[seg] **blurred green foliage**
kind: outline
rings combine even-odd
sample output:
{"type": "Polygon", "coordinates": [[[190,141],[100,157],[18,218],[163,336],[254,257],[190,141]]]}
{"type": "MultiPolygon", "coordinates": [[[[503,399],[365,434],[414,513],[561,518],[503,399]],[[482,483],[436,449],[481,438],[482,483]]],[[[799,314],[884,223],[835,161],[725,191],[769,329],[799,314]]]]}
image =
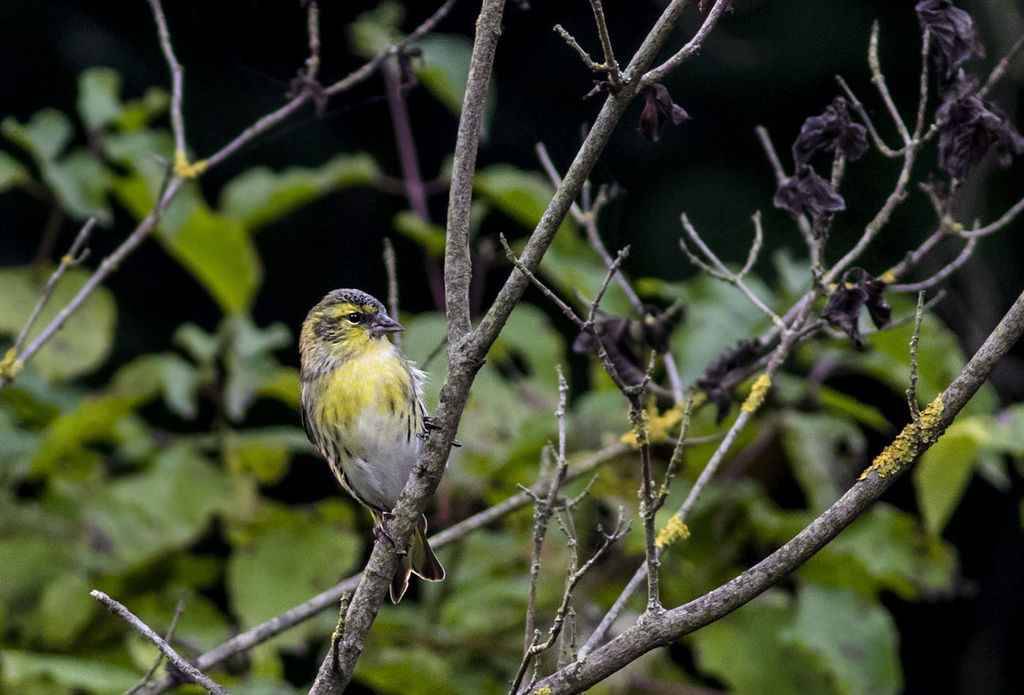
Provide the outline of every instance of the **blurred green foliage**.
{"type": "MultiPolygon", "coordinates": [[[[374,185],[381,168],[372,155],[345,152],[314,167],[250,168],[227,180],[214,203],[196,182],[185,186],[160,220],[155,238],[216,302],[224,317],[212,332],[189,322],[187,309],[169,349],[106,366],[119,317],[117,298],[101,287],[0,398],[0,686],[23,694],[120,693],[133,685],[155,660],[156,651],[87,595],[95,587],[118,599],[160,632],[167,629],[179,598],[186,605],[175,634],[176,647],[190,657],[307,599],[360,568],[370,539],[366,517],[332,487],[303,502],[284,503],[281,486],[309,479],[330,480],[298,426],[298,372],[280,360],[295,349],[294,332],[282,324],[259,325],[252,313],[264,271],[251,234],[343,188],[374,185]],[[113,368],[102,386],[85,386],[80,378],[113,368]]],[[[974,474],[1005,486],[1007,462],[1024,459],[1024,409],[995,412],[995,396],[985,389],[945,437],[925,455],[912,480],[920,514],[879,503],[779,588],[680,642],[695,657],[689,669],[662,650],[644,660],[645,672],[688,683],[717,682],[736,693],[887,693],[900,691],[899,636],[883,596],[913,601],[951,595],[957,576],[955,552],[940,536],[974,474]]],[[[666,605],[677,605],[721,584],[788,539],[836,499],[869,462],[873,445],[898,429],[879,408],[806,376],[822,362],[840,362],[847,373],[876,382],[898,403],[907,379],[909,323],[870,338],[871,350],[855,354],[844,340],[817,340],[801,346],[754,425],[741,434],[724,476],[701,499],[688,523],[693,535],[664,557],[662,588],[666,605]]],[[[355,678],[380,693],[503,692],[520,659],[532,515],[523,509],[439,552],[450,574],[442,585],[419,585],[400,607],[384,607],[372,632],[355,678]]],[[[43,185],[71,218],[110,224],[120,215],[140,220],[151,210],[165,182],[174,147],[163,121],[169,99],[157,88],[125,101],[117,72],[94,67],[78,83],[77,120],[92,146],[77,147],[74,117],[51,109],[1,123],[0,191],[43,185]]],[[[567,364],[570,338],[555,328],[553,307],[524,304],[516,309],[475,383],[433,517],[445,526],[536,481],[542,449],[556,437],[557,364],[567,364]]],[[[684,382],[693,381],[722,350],[765,329],[767,320],[734,289],[704,276],[685,282],[637,278],[645,302],[686,304],[687,320],[674,334],[671,347],[684,382]]],[[[316,664],[336,618],[328,611],[211,675],[244,693],[297,693],[315,671],[289,672],[289,663],[316,664]]],[[[545,176],[506,165],[489,165],[475,176],[477,243],[484,220],[532,227],[553,193],[545,176]]],[[[625,402],[591,359],[586,392],[572,394],[567,420],[573,457],[617,441],[628,429],[625,402]]],[[[575,515],[583,553],[595,548],[617,507],[637,517],[638,462],[628,454],[603,467],[575,515]]],[[[567,221],[542,263],[541,276],[582,312],[604,280],[605,268],[578,228],[567,221]]],[[[643,542],[638,524],[584,582],[574,604],[581,631],[612,602],[643,556],[643,542]]],[[[435,34],[423,40],[418,76],[445,108],[457,111],[469,55],[465,38],[435,34]]],[[[23,324],[50,271],[49,266],[0,268],[0,331],[7,347],[23,324]]],[[[919,393],[930,399],[964,364],[955,338],[928,316],[922,324],[919,393]]],[[[405,316],[404,350],[432,373],[426,400],[433,406],[441,385],[445,326],[441,314],[405,316]]],[[[554,525],[544,552],[538,614],[544,626],[560,597],[568,550],[554,525]]],[[[774,307],[801,291],[809,271],[798,261],[780,254],[775,260],[778,289],[752,278],[749,285],[774,307]]],[[[401,16],[387,3],[353,27],[352,40],[364,54],[390,41],[401,16]]],[[[393,227],[435,258],[443,247],[443,228],[400,213],[393,227]]],[[[659,521],[665,522],[717,444],[693,446],[659,521]]],[[[68,271],[36,330],[82,286],[87,270],[68,271]]],[[[707,407],[694,414],[692,436],[715,434],[714,413],[707,407]]],[[[613,283],[601,308],[625,316],[630,303],[613,283]]],[[[657,473],[663,472],[671,441],[655,442],[657,473]]],[[[620,690],[634,666],[594,691],[620,690]]],[[[912,311],[897,301],[896,315],[912,311]]]]}

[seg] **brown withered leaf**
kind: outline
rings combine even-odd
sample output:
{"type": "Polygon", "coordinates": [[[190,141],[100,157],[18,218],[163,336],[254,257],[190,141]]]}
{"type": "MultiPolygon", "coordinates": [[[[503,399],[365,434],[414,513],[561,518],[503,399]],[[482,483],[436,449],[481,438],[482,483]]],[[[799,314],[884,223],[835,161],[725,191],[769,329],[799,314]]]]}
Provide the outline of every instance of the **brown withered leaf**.
{"type": "Polygon", "coordinates": [[[731,406],[731,398],[728,378],[735,370],[744,368],[752,364],[765,354],[766,348],[758,339],[752,340],[738,340],[736,347],[724,350],[717,359],[708,366],[705,372],[697,381],[697,386],[705,393],[708,400],[717,407],[716,422],[721,423],[728,414],[731,406]]]}
{"type": "Polygon", "coordinates": [[[640,130],[645,137],[652,142],[657,142],[660,138],[664,126],[670,119],[673,124],[677,125],[690,118],[685,110],[673,102],[667,88],[659,82],[645,87],[640,91],[644,104],[640,119],[640,130]]]}
{"type": "MultiPolygon", "coordinates": [[[[682,312],[674,307],[662,313],[655,307],[644,307],[644,317],[640,320],[616,316],[604,315],[595,321],[595,331],[610,360],[624,383],[628,385],[635,385],[643,380],[647,365],[643,355],[648,348],[662,354],[669,351],[671,334],[682,318],[682,312]]],[[[573,342],[574,352],[598,354],[597,345],[589,332],[581,332],[573,342]]]]}
{"type": "Polygon", "coordinates": [[[948,85],[956,81],[963,65],[973,56],[984,57],[985,51],[976,34],[973,20],[967,12],[954,6],[950,0],[924,0],[915,6],[921,25],[930,31],[931,38],[929,55],[934,64],[941,83],[948,85]]]}
{"type": "Polygon", "coordinates": [[[994,106],[985,102],[975,94],[951,97],[937,110],[936,117],[940,125],[939,148],[939,166],[957,180],[963,180],[993,145],[998,155],[1000,164],[1005,167],[1010,164],[1013,156],[1024,153],[1024,139],[1002,113],[994,106]]]}
{"type": "Polygon", "coordinates": [[[819,152],[830,152],[841,151],[850,162],[860,158],[868,148],[866,128],[850,119],[846,101],[843,97],[837,97],[825,110],[822,114],[806,119],[797,138],[792,147],[794,161],[798,164],[809,164],[812,157],[819,152]]]}
{"type": "Polygon", "coordinates": [[[788,179],[780,186],[773,199],[773,203],[776,207],[787,211],[795,220],[802,214],[808,214],[815,222],[815,228],[819,227],[817,222],[833,212],[845,210],[845,201],[832,187],[830,182],[822,177],[809,165],[799,165],[796,175],[788,179]]]}
{"type": "Polygon", "coordinates": [[[844,273],[842,280],[831,294],[821,315],[829,324],[844,331],[851,339],[858,351],[864,347],[858,324],[860,313],[866,307],[876,327],[883,328],[891,321],[891,307],[882,294],[886,286],[885,282],[872,276],[865,269],[854,267],[844,273]]]}

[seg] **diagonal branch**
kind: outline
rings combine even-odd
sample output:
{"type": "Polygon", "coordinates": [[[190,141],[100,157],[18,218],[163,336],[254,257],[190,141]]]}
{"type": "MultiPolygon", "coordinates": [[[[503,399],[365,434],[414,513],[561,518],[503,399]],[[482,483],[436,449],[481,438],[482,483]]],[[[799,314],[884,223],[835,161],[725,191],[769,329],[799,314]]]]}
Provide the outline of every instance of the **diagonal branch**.
{"type": "Polygon", "coordinates": [[[214,695],[227,695],[227,691],[222,687],[207,677],[198,669],[178,654],[164,639],[130,611],[123,605],[99,590],[93,590],[89,594],[103,604],[113,613],[122,619],[151,642],[190,680],[199,685],[214,695]]]}
{"type": "Polygon", "coordinates": [[[752,600],[798,567],[855,520],[891,486],[942,434],[987,378],[998,361],[1002,359],[1024,332],[1024,296],[1022,292],[1007,313],[957,377],[922,413],[922,425],[909,424],[892,444],[876,458],[874,463],[842,497],[786,544],[757,564],[727,583],[688,603],[655,617],[646,616],[615,639],[537,683],[535,692],[542,690],[548,695],[582,692],[652,649],[672,642],[724,616],[752,600]]]}

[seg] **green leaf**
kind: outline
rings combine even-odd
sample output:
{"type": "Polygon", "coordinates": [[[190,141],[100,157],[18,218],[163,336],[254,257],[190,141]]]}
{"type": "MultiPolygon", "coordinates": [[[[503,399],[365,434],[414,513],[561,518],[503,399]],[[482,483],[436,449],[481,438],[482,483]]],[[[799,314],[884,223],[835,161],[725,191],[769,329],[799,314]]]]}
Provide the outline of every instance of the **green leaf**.
{"type": "Polygon", "coordinates": [[[123,419],[131,415],[138,406],[157,395],[159,385],[154,373],[158,369],[156,356],[146,356],[124,366],[112,378],[110,391],[94,397],[82,399],[74,408],[54,419],[43,433],[32,461],[32,472],[36,475],[44,475],[64,467],[68,467],[84,446],[93,442],[115,443],[121,439],[118,427],[123,419]]]}
{"type": "Polygon", "coordinates": [[[858,427],[851,422],[822,414],[813,414],[790,411],[785,414],[782,442],[788,455],[794,474],[809,502],[812,510],[824,510],[840,497],[849,481],[851,473],[867,453],[867,444],[858,427]]]}
{"type": "Polygon", "coordinates": [[[77,109],[89,132],[95,132],[120,117],[122,110],[120,98],[121,84],[121,75],[111,68],[95,67],[84,71],[79,75],[77,109]]]}
{"type": "Polygon", "coordinates": [[[290,454],[294,452],[309,454],[315,453],[304,432],[300,427],[279,426],[231,432],[227,440],[226,454],[228,463],[232,469],[246,472],[252,474],[260,484],[274,484],[287,473],[290,454]]]}
{"type": "Polygon", "coordinates": [[[47,585],[41,597],[39,613],[41,624],[42,637],[48,645],[58,648],[65,648],[69,647],[94,614],[98,604],[89,594],[92,585],[85,577],[75,574],[65,574],[47,585]]]}
{"type": "Polygon", "coordinates": [[[540,173],[521,170],[511,165],[501,164],[494,164],[479,170],[474,179],[474,191],[503,213],[530,229],[536,226],[554,193],[552,186],[540,173]]]}
{"type": "Polygon", "coordinates": [[[360,542],[345,528],[295,516],[295,522],[284,527],[270,528],[247,546],[235,549],[228,561],[227,582],[232,606],[242,625],[248,627],[278,615],[333,585],[356,567],[361,557],[360,542]]]}
{"type": "Polygon", "coordinates": [[[963,496],[979,462],[979,452],[981,443],[988,439],[988,425],[983,418],[963,418],[954,422],[938,440],[922,456],[912,473],[916,498],[926,527],[932,533],[939,534],[948,522],[963,496]]]}
{"type": "Polygon", "coordinates": [[[196,417],[198,410],[198,391],[200,384],[199,372],[195,367],[177,355],[169,354],[162,357],[161,364],[161,377],[163,384],[164,403],[169,410],[184,419],[190,420],[196,417]]]}
{"type": "Polygon", "coordinates": [[[172,337],[172,342],[186,351],[193,360],[204,367],[213,364],[221,348],[221,336],[216,333],[208,333],[198,326],[191,323],[185,323],[178,328],[172,337]]]}
{"type": "Polygon", "coordinates": [[[355,675],[356,680],[372,688],[373,692],[416,695],[428,695],[448,691],[452,680],[452,666],[444,656],[425,647],[404,646],[387,646],[374,650],[359,662],[355,675]]]}
{"type": "MultiPolygon", "coordinates": [[[[112,294],[106,288],[97,287],[64,325],[32,359],[31,364],[38,371],[52,378],[66,379],[91,372],[102,364],[111,349],[116,319],[116,308],[112,294]]],[[[22,329],[44,288],[51,270],[25,266],[0,268],[0,332],[15,335],[22,329]]],[[[28,337],[27,346],[71,300],[91,276],[87,271],[76,268],[68,268],[46,306],[37,319],[28,337]]]]}
{"type": "Polygon", "coordinates": [[[722,619],[704,627],[689,638],[695,646],[697,661],[702,670],[713,675],[727,685],[730,692],[736,695],[769,695],[777,693],[812,693],[816,694],[842,693],[834,676],[828,672],[824,660],[795,641],[782,638],[792,619],[792,608],[788,599],[781,592],[771,591],[722,619]]]}
{"type": "Polygon", "coordinates": [[[262,271],[258,255],[246,229],[241,223],[213,212],[204,203],[198,202],[180,228],[161,225],[157,237],[171,256],[180,262],[210,294],[227,314],[241,314],[249,307],[261,280],[262,271]]]}
{"type": "Polygon", "coordinates": [[[131,131],[143,128],[153,119],[167,111],[170,101],[170,95],[163,89],[156,87],[151,87],[146,90],[141,98],[129,100],[123,104],[123,108],[116,125],[123,131],[131,131]]]}
{"type": "Polygon", "coordinates": [[[88,518],[105,538],[115,559],[128,569],[159,556],[168,550],[185,545],[199,535],[213,516],[219,513],[229,516],[248,499],[246,487],[183,445],[161,451],[150,470],[115,479],[97,490],[88,501],[88,518]]]}
{"type": "Polygon", "coordinates": [[[18,606],[31,605],[37,600],[39,592],[46,584],[58,578],[64,571],[70,559],[68,550],[46,538],[40,537],[11,537],[8,532],[0,541],[0,586],[5,587],[0,597],[0,605],[18,606]]]}
{"type": "Polygon", "coordinates": [[[257,396],[279,400],[297,411],[301,405],[300,376],[299,370],[293,367],[282,367],[276,369],[262,381],[257,392],[257,396]]]}
{"type": "Polygon", "coordinates": [[[866,426],[870,427],[880,433],[888,433],[892,428],[892,423],[876,408],[863,403],[859,400],[825,385],[821,384],[817,386],[817,396],[823,408],[833,412],[840,416],[847,416],[866,426]]]}
{"type": "Polygon", "coordinates": [[[791,626],[781,631],[779,636],[782,640],[823,657],[843,692],[852,695],[880,695],[899,692],[902,685],[898,646],[898,632],[891,616],[882,605],[869,600],[849,589],[829,589],[812,585],[804,585],[798,592],[796,613],[791,626]]]}
{"type": "MultiPolygon", "coordinates": [[[[453,114],[457,117],[461,112],[468,75],[472,49],[472,41],[467,37],[459,35],[430,33],[417,40],[415,46],[421,50],[421,60],[413,62],[413,71],[424,87],[453,114]]],[[[497,105],[495,84],[492,80],[489,86],[485,104],[483,132],[488,134],[492,115],[497,105]]]]}
{"type": "Polygon", "coordinates": [[[292,211],[331,192],[347,187],[371,184],[380,174],[374,159],[367,154],[337,155],[318,168],[291,167],[277,174],[265,166],[250,169],[235,177],[225,186],[219,200],[218,208],[222,215],[252,229],[272,223],[292,211]]]}
{"type": "MultiPolygon", "coordinates": [[[[523,303],[518,305],[510,315],[491,352],[491,357],[496,360],[515,358],[527,371],[527,375],[538,387],[537,397],[555,407],[558,385],[556,366],[564,361],[565,349],[564,341],[545,313],[535,306],[523,303]]],[[[546,405],[538,404],[542,409],[546,405]]]]}
{"type": "MultiPolygon", "coordinates": [[[[687,283],[647,282],[651,289],[656,289],[661,296],[671,300],[682,298],[686,304],[686,319],[673,336],[672,351],[683,383],[690,383],[702,375],[709,364],[716,360],[726,348],[734,348],[738,340],[759,334],[766,324],[766,318],[743,294],[730,285],[702,274],[687,283]]],[[[747,277],[746,284],[770,307],[776,303],[771,291],[754,277],[747,277]]]]}
{"type": "Polygon", "coordinates": [[[0,124],[0,132],[33,156],[37,163],[41,165],[55,159],[64,149],[72,138],[73,128],[69,119],[61,112],[55,109],[44,109],[34,114],[26,124],[22,124],[12,117],[5,118],[0,124]]]}
{"type": "Polygon", "coordinates": [[[395,229],[408,238],[419,244],[431,258],[441,258],[444,254],[446,233],[443,226],[429,223],[411,211],[404,211],[395,215],[393,222],[395,229]]]}
{"type": "Polygon", "coordinates": [[[373,9],[362,13],[347,28],[347,35],[352,51],[363,58],[368,59],[389,48],[398,40],[402,38],[399,28],[405,16],[405,9],[400,3],[389,0],[380,3],[373,9]]]}
{"type": "Polygon", "coordinates": [[[236,422],[242,420],[246,411],[266,384],[277,379],[278,364],[272,353],[291,344],[291,336],[285,324],[277,323],[262,329],[256,326],[248,316],[230,317],[224,325],[228,336],[228,347],[225,359],[227,370],[224,393],[228,414],[236,422]]]}
{"type": "Polygon", "coordinates": [[[59,160],[50,162],[43,167],[43,178],[57,195],[66,210],[71,216],[80,221],[93,217],[104,226],[113,222],[113,215],[106,197],[114,179],[107,167],[94,155],[77,148],[59,160]]]}
{"type": "Polygon", "coordinates": [[[139,674],[132,670],[99,661],[60,654],[46,654],[3,649],[0,653],[0,683],[13,689],[8,692],[19,692],[22,684],[44,677],[63,685],[85,690],[92,695],[121,694],[139,680],[139,674]]]}
{"type": "Polygon", "coordinates": [[[9,188],[15,187],[29,180],[30,176],[26,168],[16,159],[4,151],[0,150],[0,193],[9,188]]]}

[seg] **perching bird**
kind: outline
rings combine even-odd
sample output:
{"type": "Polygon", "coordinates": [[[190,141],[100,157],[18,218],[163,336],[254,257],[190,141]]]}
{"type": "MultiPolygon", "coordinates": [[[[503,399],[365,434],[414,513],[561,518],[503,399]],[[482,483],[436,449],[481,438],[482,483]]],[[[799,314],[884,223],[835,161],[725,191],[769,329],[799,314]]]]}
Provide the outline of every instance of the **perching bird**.
{"type": "MultiPolygon", "coordinates": [[[[428,423],[423,400],[423,385],[427,374],[416,368],[386,336],[404,328],[387,314],[382,302],[357,289],[338,289],[327,294],[306,316],[300,335],[302,420],[307,436],[329,465],[342,486],[360,503],[368,508],[378,524],[391,513],[417,459],[428,423]]],[[[428,581],[442,581],[446,574],[426,540],[426,518],[422,516],[406,553],[399,558],[402,563],[391,583],[390,598],[397,604],[407,589],[410,572],[428,581]]]]}

